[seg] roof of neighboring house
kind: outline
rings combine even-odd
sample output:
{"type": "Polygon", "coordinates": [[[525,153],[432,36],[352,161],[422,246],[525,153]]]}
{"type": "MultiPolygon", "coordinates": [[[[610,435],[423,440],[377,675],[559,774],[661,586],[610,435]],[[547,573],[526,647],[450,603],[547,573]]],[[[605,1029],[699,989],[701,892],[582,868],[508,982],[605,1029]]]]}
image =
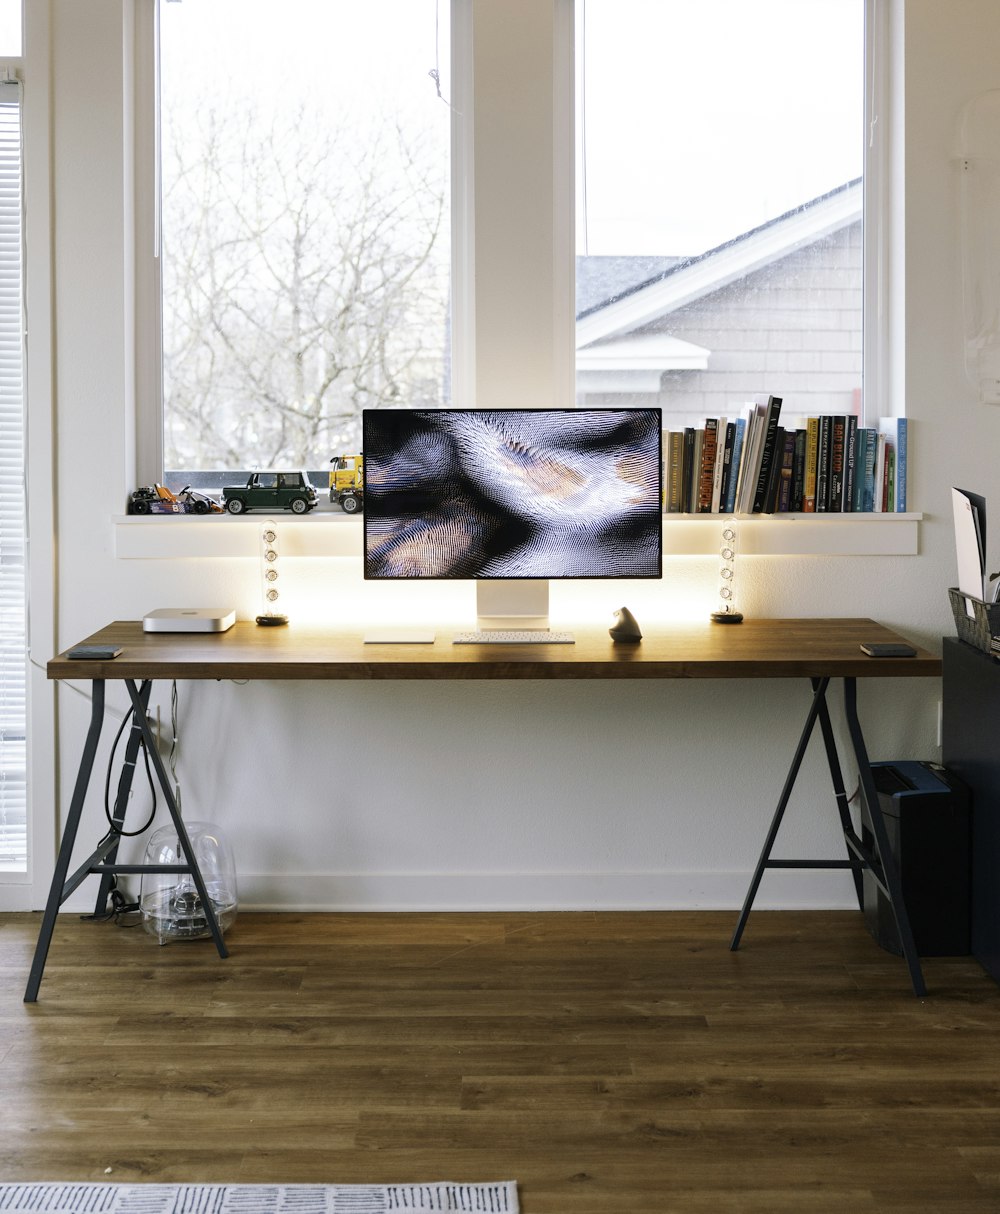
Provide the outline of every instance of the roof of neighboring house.
{"type": "Polygon", "coordinates": [[[665,272],[685,260],[681,257],[638,255],[581,255],[576,258],[576,309],[578,318],[621,297],[652,281],[658,280],[665,272]]]}
{"type": "Polygon", "coordinates": [[[862,182],[859,178],[824,194],[717,247],[693,258],[578,258],[578,280],[583,279],[582,289],[578,285],[577,349],[616,335],[624,335],[663,314],[677,309],[854,222],[861,218],[862,182]]]}

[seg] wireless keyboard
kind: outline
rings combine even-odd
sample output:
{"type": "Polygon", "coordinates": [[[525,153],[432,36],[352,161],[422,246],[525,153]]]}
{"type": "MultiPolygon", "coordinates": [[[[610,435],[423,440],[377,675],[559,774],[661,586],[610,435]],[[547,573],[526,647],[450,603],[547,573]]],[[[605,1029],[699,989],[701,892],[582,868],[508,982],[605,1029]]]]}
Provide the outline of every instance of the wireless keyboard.
{"type": "Polygon", "coordinates": [[[571,632],[540,630],[490,630],[461,632],[453,637],[453,644],[571,644],[575,642],[575,636],[571,632]]]}

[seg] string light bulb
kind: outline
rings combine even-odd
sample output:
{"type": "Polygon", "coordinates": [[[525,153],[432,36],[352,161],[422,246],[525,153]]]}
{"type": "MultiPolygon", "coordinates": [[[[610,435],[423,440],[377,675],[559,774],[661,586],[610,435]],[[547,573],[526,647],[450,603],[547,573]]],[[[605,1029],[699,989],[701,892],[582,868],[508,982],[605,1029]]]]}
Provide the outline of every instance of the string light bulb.
{"type": "Polygon", "coordinates": [[[257,625],[278,626],[287,624],[289,617],[280,611],[281,595],[279,560],[280,555],[278,529],[274,520],[267,520],[260,526],[260,562],[262,609],[256,618],[257,625]]]}
{"type": "Polygon", "coordinates": [[[737,544],[737,526],[735,518],[727,518],[722,527],[720,550],[719,554],[720,566],[719,608],[711,613],[712,622],[727,624],[743,623],[743,614],[736,608],[735,583],[737,544]]]}

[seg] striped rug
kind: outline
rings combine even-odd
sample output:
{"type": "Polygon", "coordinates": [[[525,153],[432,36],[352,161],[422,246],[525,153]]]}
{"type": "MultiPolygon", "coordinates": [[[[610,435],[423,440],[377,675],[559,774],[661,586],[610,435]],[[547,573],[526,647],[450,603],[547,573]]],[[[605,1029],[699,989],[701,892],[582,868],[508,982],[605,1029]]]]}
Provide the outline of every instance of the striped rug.
{"type": "Polygon", "coordinates": [[[440,1182],[425,1184],[367,1185],[198,1185],[55,1183],[0,1184],[0,1210],[5,1214],[395,1214],[440,1214],[453,1211],[463,1214],[518,1214],[516,1181],[479,1184],[440,1182]]]}

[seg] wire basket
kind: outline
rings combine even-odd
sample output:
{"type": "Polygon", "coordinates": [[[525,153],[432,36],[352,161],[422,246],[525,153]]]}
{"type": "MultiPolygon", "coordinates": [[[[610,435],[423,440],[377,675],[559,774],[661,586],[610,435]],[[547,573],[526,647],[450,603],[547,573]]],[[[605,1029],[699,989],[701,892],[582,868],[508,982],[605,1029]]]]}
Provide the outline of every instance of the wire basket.
{"type": "Polygon", "coordinates": [[[986,653],[992,653],[991,643],[994,636],[1000,636],[1000,603],[988,603],[963,593],[956,588],[949,588],[949,596],[957,632],[960,639],[986,653]]]}

